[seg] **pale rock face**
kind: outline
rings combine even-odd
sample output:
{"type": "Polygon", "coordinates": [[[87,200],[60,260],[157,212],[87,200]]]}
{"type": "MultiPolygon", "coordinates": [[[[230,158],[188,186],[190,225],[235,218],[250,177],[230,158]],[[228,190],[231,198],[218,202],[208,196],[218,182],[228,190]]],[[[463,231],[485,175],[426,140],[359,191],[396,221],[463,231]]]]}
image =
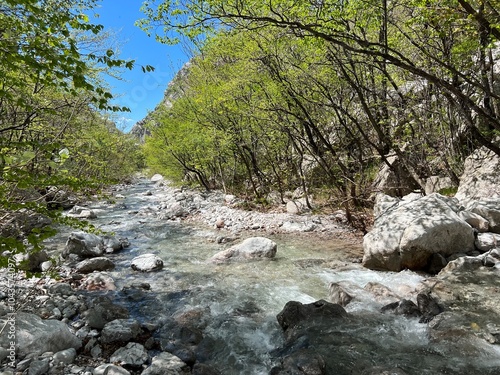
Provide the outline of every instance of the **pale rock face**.
{"type": "Polygon", "coordinates": [[[164,264],[162,259],[157,256],[153,254],[143,254],[133,259],[131,265],[132,269],[143,272],[149,272],[158,271],[162,269],[164,264]]]}
{"type": "Polygon", "coordinates": [[[500,248],[500,234],[488,233],[479,233],[477,237],[475,242],[476,248],[480,251],[485,252],[491,250],[495,248],[500,248]]]}
{"type": "Polygon", "coordinates": [[[474,233],[473,228],[458,216],[459,208],[456,200],[436,194],[432,194],[418,199],[402,200],[398,203],[390,200],[389,204],[385,204],[386,200],[379,200],[386,205],[375,209],[379,214],[375,221],[372,231],[365,235],[363,243],[364,255],[363,263],[367,268],[397,271],[404,269],[420,270],[426,267],[432,255],[436,253],[446,257],[456,253],[465,253],[474,249],[474,233]]]}
{"type": "Polygon", "coordinates": [[[482,199],[477,201],[473,201],[468,205],[468,209],[472,212],[482,217],[488,221],[488,230],[491,232],[500,234],[500,198],[490,198],[488,199],[482,199]]]}
{"type": "Polygon", "coordinates": [[[489,228],[489,222],[483,217],[475,213],[468,211],[460,211],[459,213],[459,217],[470,225],[474,228],[479,232],[487,232],[489,228]]]}
{"type": "Polygon", "coordinates": [[[500,198],[500,157],[491,151],[483,147],[476,151],[466,159],[464,166],[464,172],[460,179],[460,184],[457,192],[455,196],[461,203],[465,205],[469,202],[486,198],[500,198]]]}
{"type": "Polygon", "coordinates": [[[164,177],[160,174],[155,174],[155,175],[151,177],[151,182],[156,182],[163,181],[164,179],[164,177]]]}

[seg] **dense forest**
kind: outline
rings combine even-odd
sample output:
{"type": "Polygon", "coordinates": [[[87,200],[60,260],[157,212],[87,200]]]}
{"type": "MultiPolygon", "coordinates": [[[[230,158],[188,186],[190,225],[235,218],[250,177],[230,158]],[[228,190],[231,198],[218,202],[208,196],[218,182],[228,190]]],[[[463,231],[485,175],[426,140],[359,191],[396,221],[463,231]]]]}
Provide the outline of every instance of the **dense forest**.
{"type": "Polygon", "coordinates": [[[195,182],[206,188],[220,188],[248,196],[265,204],[271,192],[279,192],[280,198],[299,187],[327,204],[348,209],[369,206],[375,188],[373,182],[380,167],[386,164],[402,181],[401,188],[423,189],[429,176],[449,177],[452,187],[458,185],[465,158],[476,148],[484,146],[500,155],[500,149],[494,142],[500,131],[497,41],[500,36],[500,4],[496,1],[441,0],[309,1],[204,1],[189,0],[177,2],[146,1],[143,8],[147,17],[140,21],[141,27],[164,43],[179,43],[187,40],[200,50],[169,87],[165,101],[147,119],[146,126],[151,135],[146,141],[145,154],[150,166],[174,179],[195,182]]]}
{"type": "Polygon", "coordinates": [[[110,113],[128,110],[112,105],[112,95],[103,80],[103,74],[119,74],[120,70],[133,68],[134,62],[118,59],[113,48],[114,37],[101,26],[90,23],[88,14],[96,2],[84,0],[40,0],[2,0],[0,6],[0,250],[8,249],[19,251],[38,249],[41,240],[54,233],[53,227],[45,225],[51,221],[64,222],[59,210],[64,204],[64,196],[70,194],[95,194],[104,185],[118,182],[128,176],[140,166],[141,158],[136,140],[117,129],[110,113]]]}

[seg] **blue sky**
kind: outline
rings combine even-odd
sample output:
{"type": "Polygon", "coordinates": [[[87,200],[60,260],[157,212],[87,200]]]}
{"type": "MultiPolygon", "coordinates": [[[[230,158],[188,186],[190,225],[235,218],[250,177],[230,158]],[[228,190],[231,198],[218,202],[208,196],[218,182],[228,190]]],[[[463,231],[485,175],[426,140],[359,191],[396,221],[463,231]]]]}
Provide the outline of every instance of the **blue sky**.
{"type": "Polygon", "coordinates": [[[121,106],[126,106],[130,108],[131,112],[116,113],[116,121],[119,128],[127,131],[138,121],[142,119],[162,100],[164,91],[175,74],[189,58],[188,54],[182,46],[170,46],[161,44],[155,41],[154,36],[150,37],[144,32],[134,25],[136,20],[144,17],[140,9],[143,0],[102,0],[94,11],[100,16],[95,22],[115,31],[120,45],[120,58],[136,60],[135,68],[131,71],[126,70],[122,76],[123,80],[106,78],[111,87],[111,91],[116,97],[115,103],[121,106]],[[151,65],[155,68],[155,72],[143,73],[141,66],[151,65]]]}

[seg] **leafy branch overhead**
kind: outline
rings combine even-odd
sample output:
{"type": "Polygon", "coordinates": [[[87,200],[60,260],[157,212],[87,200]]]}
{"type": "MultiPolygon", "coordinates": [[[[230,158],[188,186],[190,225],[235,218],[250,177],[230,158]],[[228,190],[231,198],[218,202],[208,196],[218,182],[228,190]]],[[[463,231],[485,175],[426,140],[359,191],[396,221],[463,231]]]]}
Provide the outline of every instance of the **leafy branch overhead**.
{"type": "Polygon", "coordinates": [[[129,110],[113,103],[113,95],[103,81],[102,74],[110,74],[116,69],[133,69],[134,61],[120,59],[108,41],[102,25],[92,23],[89,16],[98,2],[93,0],[1,0],[0,5],[0,68],[2,72],[0,79],[0,250],[39,251],[41,241],[54,233],[48,223],[63,221],[58,210],[63,203],[57,197],[76,191],[86,192],[96,191],[104,184],[124,178],[137,168],[136,162],[140,159],[134,141],[117,130],[108,112],[129,110]]]}

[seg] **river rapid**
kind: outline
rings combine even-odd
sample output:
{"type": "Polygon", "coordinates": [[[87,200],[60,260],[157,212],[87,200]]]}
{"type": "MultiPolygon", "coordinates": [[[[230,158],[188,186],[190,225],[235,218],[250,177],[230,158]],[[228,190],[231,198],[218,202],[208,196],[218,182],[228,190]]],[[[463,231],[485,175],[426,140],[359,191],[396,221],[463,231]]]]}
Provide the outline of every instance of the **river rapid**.
{"type": "Polygon", "coordinates": [[[345,322],[314,334],[337,336],[321,354],[328,357],[330,362],[342,362],[332,374],[500,374],[500,349],[481,341],[470,343],[435,343],[430,339],[428,326],[417,319],[380,313],[385,301],[373,299],[363,288],[370,282],[380,283],[408,299],[415,296],[426,276],[408,271],[397,273],[372,271],[364,268],[358,262],[362,254],[362,245],[358,243],[317,233],[292,233],[272,234],[256,231],[229,233],[199,223],[162,219],[155,209],[165,193],[146,180],[120,190],[120,197],[111,205],[104,203],[90,204],[99,217],[91,222],[100,229],[130,239],[130,247],[110,256],[117,268],[107,273],[115,280],[117,291],[106,293],[130,310],[133,317],[144,323],[151,323],[160,328],[170,320],[188,320],[202,331],[204,338],[197,348],[197,360],[209,364],[225,375],[268,374],[279,362],[285,339],[276,317],[288,301],[310,303],[321,299],[329,300],[329,283],[336,282],[360,291],[356,298],[346,307],[349,317],[345,322]],[[213,255],[231,245],[220,240],[221,236],[229,238],[238,237],[234,244],[249,236],[265,236],[279,244],[275,259],[217,264],[206,261],[213,255]],[[130,269],[132,258],[145,253],[157,254],[164,262],[164,270],[145,274],[130,269]],[[140,283],[150,284],[150,290],[135,296],[128,287],[140,283]]]}

